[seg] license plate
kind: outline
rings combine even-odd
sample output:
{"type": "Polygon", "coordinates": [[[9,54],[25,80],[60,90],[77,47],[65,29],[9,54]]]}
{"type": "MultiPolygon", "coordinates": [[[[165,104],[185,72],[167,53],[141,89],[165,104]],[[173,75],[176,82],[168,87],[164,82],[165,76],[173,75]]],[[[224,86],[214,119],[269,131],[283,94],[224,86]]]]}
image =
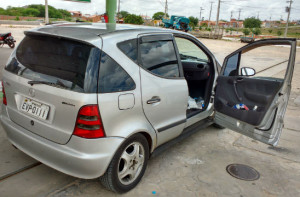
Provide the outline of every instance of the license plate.
{"type": "Polygon", "coordinates": [[[24,98],[20,109],[28,114],[29,114],[36,117],[40,118],[44,120],[47,118],[50,107],[46,105],[36,101],[32,100],[33,99],[24,98]]]}

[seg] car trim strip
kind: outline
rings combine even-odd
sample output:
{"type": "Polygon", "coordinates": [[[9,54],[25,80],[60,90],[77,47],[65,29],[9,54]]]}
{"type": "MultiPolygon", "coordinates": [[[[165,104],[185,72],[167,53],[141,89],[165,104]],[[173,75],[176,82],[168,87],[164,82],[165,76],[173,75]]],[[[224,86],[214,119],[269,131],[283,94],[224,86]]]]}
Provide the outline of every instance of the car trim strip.
{"type": "Polygon", "coordinates": [[[158,132],[161,132],[171,128],[177,126],[186,122],[186,119],[185,119],[178,121],[163,127],[157,129],[158,132]]]}

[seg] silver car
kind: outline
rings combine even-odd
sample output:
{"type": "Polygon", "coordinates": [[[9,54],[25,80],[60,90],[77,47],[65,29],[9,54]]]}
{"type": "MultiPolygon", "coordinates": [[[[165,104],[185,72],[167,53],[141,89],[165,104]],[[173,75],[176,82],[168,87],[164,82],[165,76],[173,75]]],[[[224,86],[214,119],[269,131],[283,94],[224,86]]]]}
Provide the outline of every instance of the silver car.
{"type": "Polygon", "coordinates": [[[3,102],[1,116],[1,122],[11,143],[25,153],[51,167],[69,175],[86,179],[100,178],[101,183],[110,190],[121,193],[126,192],[135,187],[141,179],[145,171],[149,157],[162,148],[179,140],[202,128],[214,124],[220,127],[226,127],[267,144],[277,145],[283,125],[283,119],[291,88],[291,82],[295,60],[296,39],[275,39],[261,40],[245,46],[226,57],[222,68],[211,52],[197,39],[189,34],[179,31],[139,26],[106,24],[80,23],[82,24],[65,24],[45,26],[25,32],[25,37],[11,55],[3,72],[3,102]],[[285,45],[291,48],[284,79],[257,77],[254,69],[240,66],[240,59],[247,51],[267,45],[285,45]]]}

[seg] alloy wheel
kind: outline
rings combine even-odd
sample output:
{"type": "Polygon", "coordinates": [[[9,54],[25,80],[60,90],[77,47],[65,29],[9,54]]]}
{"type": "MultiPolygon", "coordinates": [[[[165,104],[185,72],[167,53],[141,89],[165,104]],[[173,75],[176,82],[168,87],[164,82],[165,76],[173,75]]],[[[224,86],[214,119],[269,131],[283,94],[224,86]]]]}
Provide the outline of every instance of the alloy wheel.
{"type": "Polygon", "coordinates": [[[118,165],[118,177],[120,182],[125,185],[128,185],[135,181],[141,172],[142,171],[145,159],[145,152],[144,148],[141,143],[137,142],[133,142],[127,146],[124,150],[119,160],[118,165]]]}

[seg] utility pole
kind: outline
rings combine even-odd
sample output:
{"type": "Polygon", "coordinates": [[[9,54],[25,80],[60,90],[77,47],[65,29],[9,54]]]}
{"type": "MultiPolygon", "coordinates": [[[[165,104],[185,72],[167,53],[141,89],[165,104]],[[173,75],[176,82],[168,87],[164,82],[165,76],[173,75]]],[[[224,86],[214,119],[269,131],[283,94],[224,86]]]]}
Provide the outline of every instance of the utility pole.
{"type": "Polygon", "coordinates": [[[220,10],[220,6],[221,0],[218,0],[218,3],[217,14],[216,27],[220,26],[219,25],[219,18],[220,10]]]}
{"type": "Polygon", "coordinates": [[[48,24],[49,24],[49,20],[48,7],[48,0],[45,0],[45,23],[48,24]]]}
{"type": "Polygon", "coordinates": [[[257,19],[259,19],[259,13],[261,12],[258,12],[257,19]]]}
{"type": "Polygon", "coordinates": [[[201,18],[202,14],[202,10],[204,10],[201,6],[200,8],[200,17],[199,21],[202,21],[202,16],[201,18]]]}
{"type": "Polygon", "coordinates": [[[220,7],[221,0],[218,0],[217,16],[216,21],[216,25],[214,33],[215,31],[215,34],[217,29],[218,29],[218,33],[217,38],[219,37],[219,21],[220,7]]]}
{"type": "Polygon", "coordinates": [[[239,9],[238,13],[239,12],[238,20],[240,20],[240,14],[242,9],[239,9]]]}
{"type": "Polygon", "coordinates": [[[285,38],[287,36],[288,26],[291,9],[291,6],[293,1],[292,0],[288,0],[290,1],[287,1],[287,3],[290,3],[288,9],[287,7],[288,14],[287,18],[285,31],[284,36],[285,38]]]}
{"type": "Polygon", "coordinates": [[[168,3],[167,0],[165,2],[165,13],[164,18],[167,18],[168,7],[168,3]]]}
{"type": "Polygon", "coordinates": [[[243,9],[239,9],[239,11],[237,12],[239,12],[237,26],[237,33],[239,28],[240,22],[240,18],[241,10],[243,9]]]}
{"type": "Polygon", "coordinates": [[[119,24],[120,22],[120,0],[118,0],[118,15],[117,18],[119,24]]]}
{"type": "Polygon", "coordinates": [[[209,17],[208,28],[210,25],[211,16],[212,8],[212,4],[215,3],[211,1],[210,4],[211,2],[210,12],[209,17]]]}
{"type": "Polygon", "coordinates": [[[233,15],[233,11],[231,11],[230,22],[232,19],[233,15]]]}

